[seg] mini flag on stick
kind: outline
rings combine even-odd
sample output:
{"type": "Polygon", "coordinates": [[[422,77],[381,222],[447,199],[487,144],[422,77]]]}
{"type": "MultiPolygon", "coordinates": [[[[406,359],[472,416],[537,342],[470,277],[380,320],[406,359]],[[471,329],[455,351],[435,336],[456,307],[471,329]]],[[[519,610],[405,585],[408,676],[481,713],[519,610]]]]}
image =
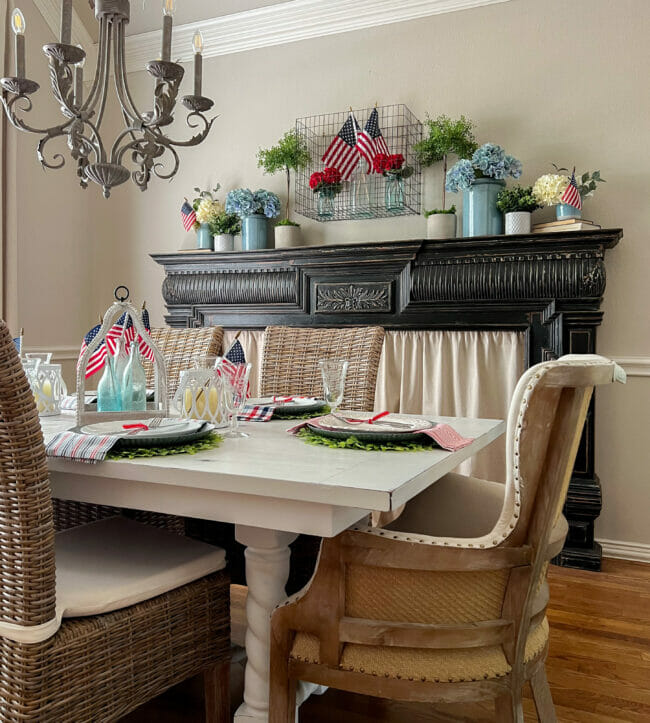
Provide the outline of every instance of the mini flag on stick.
{"type": "Polygon", "coordinates": [[[338,169],[343,180],[348,180],[358,162],[358,156],[356,147],[357,139],[357,133],[361,128],[351,112],[348,118],[330,144],[322,157],[322,161],[327,165],[338,169]]]}
{"type": "MultiPolygon", "coordinates": [[[[138,336],[138,348],[143,358],[153,363],[154,361],[154,357],[153,350],[144,341],[141,336],[138,336]]],[[[143,325],[148,333],[151,334],[150,320],[148,311],[146,308],[146,302],[144,302],[142,310],[142,319],[143,325]]]]}
{"type": "Polygon", "coordinates": [[[187,200],[186,198],[181,208],[181,213],[183,226],[186,232],[190,232],[196,222],[196,214],[194,210],[187,200]]]}
{"type": "MultiPolygon", "coordinates": [[[[101,344],[89,357],[84,377],[88,378],[103,368],[108,352],[104,339],[101,344]]],[[[87,348],[97,335],[101,328],[101,324],[97,324],[84,337],[82,341],[79,357],[77,364],[77,369],[80,366],[82,357],[87,348]]]]}
{"type": "Polygon", "coordinates": [[[581,197],[578,188],[575,176],[575,167],[574,167],[569,183],[562,195],[560,199],[561,202],[577,209],[582,209],[581,197]]]}
{"type": "Polygon", "coordinates": [[[380,153],[389,155],[389,150],[386,142],[379,127],[379,115],[377,109],[374,107],[362,131],[358,134],[357,141],[357,149],[359,153],[367,162],[367,168],[366,173],[370,174],[372,170],[374,157],[380,153]]]}

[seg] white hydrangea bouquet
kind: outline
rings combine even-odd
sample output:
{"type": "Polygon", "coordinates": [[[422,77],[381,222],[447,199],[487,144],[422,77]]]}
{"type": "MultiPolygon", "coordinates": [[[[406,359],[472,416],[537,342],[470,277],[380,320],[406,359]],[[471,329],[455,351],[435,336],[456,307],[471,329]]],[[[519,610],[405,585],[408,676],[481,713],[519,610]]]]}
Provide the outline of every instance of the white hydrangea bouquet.
{"type": "Polygon", "coordinates": [[[195,186],[194,192],[200,194],[193,201],[192,205],[196,215],[195,231],[202,224],[213,225],[225,211],[224,204],[215,197],[221,187],[218,183],[217,186],[211,190],[202,190],[195,186]]]}

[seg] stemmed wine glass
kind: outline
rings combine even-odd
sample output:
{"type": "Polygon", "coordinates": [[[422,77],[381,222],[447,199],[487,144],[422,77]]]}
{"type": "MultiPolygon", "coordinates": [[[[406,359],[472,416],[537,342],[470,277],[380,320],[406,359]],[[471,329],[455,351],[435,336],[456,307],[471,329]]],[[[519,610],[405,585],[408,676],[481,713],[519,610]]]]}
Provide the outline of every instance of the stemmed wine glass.
{"type": "Polygon", "coordinates": [[[318,362],[322,377],[324,392],[324,398],[331,410],[332,415],[336,412],[342,401],[344,395],[345,385],[345,381],[349,362],[345,360],[333,359],[323,359],[318,362]]]}
{"type": "Polygon", "coordinates": [[[230,423],[230,430],[223,436],[232,437],[247,437],[248,435],[243,432],[237,430],[238,424],[238,415],[242,412],[248,397],[250,371],[252,367],[252,363],[238,364],[229,363],[227,368],[220,364],[221,377],[223,385],[224,402],[229,415],[230,423]]]}

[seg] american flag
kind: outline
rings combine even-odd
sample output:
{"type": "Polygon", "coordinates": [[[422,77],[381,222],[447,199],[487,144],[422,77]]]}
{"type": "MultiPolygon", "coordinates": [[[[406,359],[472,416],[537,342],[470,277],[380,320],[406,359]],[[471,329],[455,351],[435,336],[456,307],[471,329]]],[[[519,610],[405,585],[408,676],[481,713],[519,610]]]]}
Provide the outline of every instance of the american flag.
{"type": "MultiPolygon", "coordinates": [[[[239,340],[235,340],[219,365],[219,369],[234,388],[239,391],[237,387],[242,385],[240,381],[245,375],[245,370],[246,360],[243,348],[239,340]]],[[[248,385],[246,392],[247,397],[249,393],[250,385],[248,385]]]]}
{"type": "MultiPolygon", "coordinates": [[[[138,348],[143,358],[153,363],[154,361],[154,356],[153,351],[144,341],[141,336],[138,336],[138,348]]],[[[151,331],[149,314],[147,309],[143,307],[141,319],[146,330],[150,334],[151,331]]]]}
{"type": "Polygon", "coordinates": [[[19,356],[22,356],[22,343],[23,339],[22,336],[20,336],[12,339],[14,343],[19,356]]]}
{"type": "MultiPolygon", "coordinates": [[[[108,352],[104,339],[91,355],[88,360],[84,377],[88,378],[103,368],[108,352]]],[[[88,347],[98,334],[101,328],[101,324],[97,324],[84,337],[81,346],[79,357],[77,364],[77,369],[80,366],[82,357],[88,347]]]]}
{"type": "Polygon", "coordinates": [[[193,227],[196,222],[196,214],[194,210],[187,200],[185,200],[181,208],[181,213],[183,226],[186,232],[191,231],[193,227]]]}
{"type": "Polygon", "coordinates": [[[358,134],[357,143],[357,149],[359,153],[367,162],[367,168],[366,173],[370,174],[372,170],[374,156],[380,153],[389,155],[389,150],[386,142],[379,127],[379,115],[376,107],[372,111],[362,131],[358,134]]]}
{"type": "Polygon", "coordinates": [[[115,355],[117,348],[117,339],[122,338],[125,350],[128,353],[130,345],[134,340],[136,335],[136,331],[130,315],[125,312],[113,325],[106,334],[106,343],[112,355],[115,355]]]}
{"type": "Polygon", "coordinates": [[[356,147],[357,139],[357,134],[361,127],[351,113],[348,118],[330,144],[328,148],[322,157],[322,161],[328,166],[337,168],[341,174],[342,179],[347,181],[358,162],[358,156],[356,147]]]}
{"type": "Polygon", "coordinates": [[[562,195],[560,200],[561,202],[580,210],[582,207],[581,199],[575,176],[575,168],[574,168],[568,185],[562,195]]]}

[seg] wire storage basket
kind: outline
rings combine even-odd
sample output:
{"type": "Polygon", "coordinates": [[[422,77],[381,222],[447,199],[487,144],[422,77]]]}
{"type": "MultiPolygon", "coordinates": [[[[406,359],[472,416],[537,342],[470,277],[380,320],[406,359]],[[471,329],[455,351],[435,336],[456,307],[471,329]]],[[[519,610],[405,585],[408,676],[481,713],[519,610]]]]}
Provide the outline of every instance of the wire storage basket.
{"type": "Polygon", "coordinates": [[[423,126],[405,104],[391,105],[310,116],[296,120],[296,131],[308,149],[312,160],[308,167],[297,172],[295,188],[295,210],[302,215],[319,221],[352,220],[419,214],[421,210],[421,169],[413,149],[414,144],[422,139],[423,126]],[[358,139],[372,121],[373,111],[381,137],[365,143],[365,148],[372,147],[370,153],[377,152],[402,156],[404,173],[378,173],[358,150],[364,146],[358,139]],[[338,164],[344,176],[335,193],[331,194],[326,211],[322,207],[322,191],[314,191],[310,185],[312,174],[338,164]],[[340,143],[340,154],[325,155],[338,134],[346,135],[350,142],[350,129],[354,134],[351,141],[356,147],[349,149],[340,143]]]}

